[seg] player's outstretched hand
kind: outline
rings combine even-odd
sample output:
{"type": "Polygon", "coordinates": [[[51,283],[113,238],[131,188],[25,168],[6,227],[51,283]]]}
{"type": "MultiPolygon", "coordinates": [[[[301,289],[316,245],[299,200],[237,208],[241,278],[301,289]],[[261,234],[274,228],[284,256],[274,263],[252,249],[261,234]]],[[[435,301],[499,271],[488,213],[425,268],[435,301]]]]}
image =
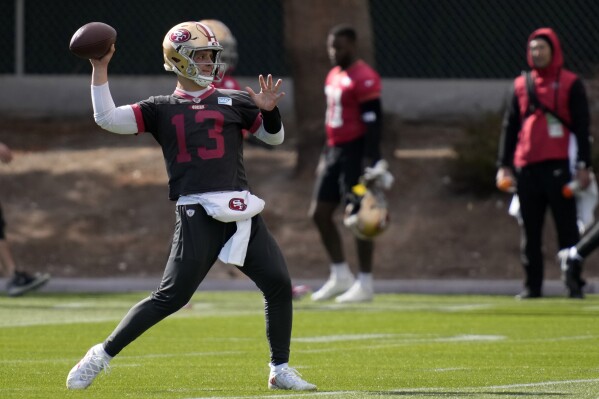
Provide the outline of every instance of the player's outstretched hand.
{"type": "Polygon", "coordinates": [[[268,111],[273,110],[277,105],[279,101],[286,93],[282,92],[279,93],[279,89],[282,83],[282,79],[278,79],[274,85],[271,73],[270,75],[269,73],[265,81],[263,75],[259,75],[259,84],[261,89],[259,93],[254,92],[252,88],[246,86],[246,90],[258,108],[268,111]]]}

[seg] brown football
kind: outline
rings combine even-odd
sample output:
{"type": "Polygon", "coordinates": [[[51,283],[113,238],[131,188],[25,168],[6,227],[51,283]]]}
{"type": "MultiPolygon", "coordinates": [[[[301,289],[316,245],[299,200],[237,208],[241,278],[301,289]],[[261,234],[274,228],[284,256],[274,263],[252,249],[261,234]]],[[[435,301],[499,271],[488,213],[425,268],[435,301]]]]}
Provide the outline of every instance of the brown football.
{"type": "Polygon", "coordinates": [[[70,51],[77,56],[85,59],[100,58],[108,52],[112,44],[115,43],[117,34],[115,29],[109,25],[101,22],[91,22],[79,28],[74,34],[71,39],[69,47],[70,51]]]}

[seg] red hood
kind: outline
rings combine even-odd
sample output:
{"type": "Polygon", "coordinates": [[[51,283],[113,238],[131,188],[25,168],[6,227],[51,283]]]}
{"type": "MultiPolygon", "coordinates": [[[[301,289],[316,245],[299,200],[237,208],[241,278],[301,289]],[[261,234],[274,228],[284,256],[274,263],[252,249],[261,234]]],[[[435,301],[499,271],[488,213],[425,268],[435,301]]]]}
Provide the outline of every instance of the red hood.
{"type": "Polygon", "coordinates": [[[544,36],[550,40],[553,50],[551,63],[546,68],[540,69],[535,68],[531,56],[530,51],[527,45],[527,61],[530,67],[535,70],[540,74],[552,74],[558,71],[563,65],[563,55],[560,42],[558,37],[554,30],[550,28],[539,28],[530,35],[527,43],[540,36],[544,36]]]}

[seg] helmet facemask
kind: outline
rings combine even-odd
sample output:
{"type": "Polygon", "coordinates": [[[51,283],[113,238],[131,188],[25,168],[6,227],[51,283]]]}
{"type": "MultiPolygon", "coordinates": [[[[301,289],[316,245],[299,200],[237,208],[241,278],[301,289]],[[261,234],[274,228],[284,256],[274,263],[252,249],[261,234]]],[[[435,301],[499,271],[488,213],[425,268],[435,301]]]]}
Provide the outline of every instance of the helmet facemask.
{"type": "Polygon", "coordinates": [[[195,22],[187,22],[173,27],[167,34],[163,42],[164,68],[168,71],[172,71],[185,78],[193,81],[200,86],[205,87],[214,82],[221,81],[226,70],[226,64],[220,61],[221,55],[223,49],[210,29],[205,25],[195,22]],[[194,55],[196,51],[201,51],[208,50],[212,52],[212,60],[208,63],[199,63],[194,61],[194,55]],[[203,74],[201,66],[205,64],[210,64],[212,70],[207,74],[203,74]]]}

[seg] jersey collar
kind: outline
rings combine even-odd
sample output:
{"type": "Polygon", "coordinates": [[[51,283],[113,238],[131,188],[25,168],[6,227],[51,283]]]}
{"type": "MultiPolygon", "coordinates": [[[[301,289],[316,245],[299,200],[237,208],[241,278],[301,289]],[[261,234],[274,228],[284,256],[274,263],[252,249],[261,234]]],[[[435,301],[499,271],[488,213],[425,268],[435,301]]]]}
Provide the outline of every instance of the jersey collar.
{"type": "Polygon", "coordinates": [[[214,92],[215,90],[214,86],[210,85],[210,86],[203,90],[198,92],[187,92],[183,90],[178,88],[175,90],[174,95],[187,100],[194,101],[202,100],[206,98],[214,92]]]}

